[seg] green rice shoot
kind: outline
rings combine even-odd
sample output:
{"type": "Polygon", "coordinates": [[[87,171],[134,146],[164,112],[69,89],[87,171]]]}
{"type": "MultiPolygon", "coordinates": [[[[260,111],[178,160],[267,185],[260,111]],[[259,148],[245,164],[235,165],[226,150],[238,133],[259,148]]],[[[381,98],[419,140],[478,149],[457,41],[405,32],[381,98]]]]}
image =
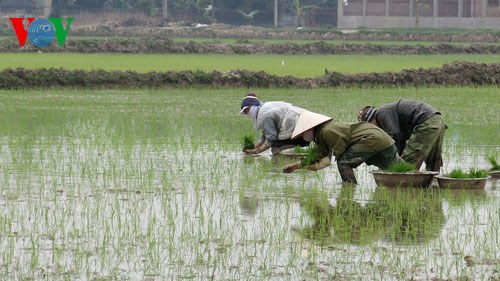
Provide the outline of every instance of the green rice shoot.
{"type": "Polygon", "coordinates": [[[487,158],[488,161],[491,165],[491,170],[494,171],[500,171],[500,165],[496,159],[494,155],[491,155],[487,156],[487,158]]]}
{"type": "Polygon", "coordinates": [[[405,173],[418,170],[414,164],[402,161],[400,161],[398,162],[393,163],[385,170],[388,172],[401,173],[405,173]]]}
{"type": "Polygon", "coordinates": [[[306,156],[300,161],[302,166],[306,166],[314,164],[319,161],[320,155],[319,149],[317,146],[313,145],[311,145],[308,149],[304,149],[306,156]]]}
{"type": "Polygon", "coordinates": [[[301,145],[296,145],[294,148],[294,153],[298,153],[302,154],[304,153],[308,153],[309,148],[300,146],[301,145]]]}
{"type": "Polygon", "coordinates": [[[481,169],[471,168],[466,172],[463,170],[459,168],[455,168],[447,175],[451,178],[461,179],[470,178],[485,178],[489,176],[488,172],[484,170],[481,169]]]}
{"type": "Polygon", "coordinates": [[[482,169],[470,168],[468,174],[469,177],[472,178],[485,178],[489,176],[489,173],[486,171],[482,169]]]}
{"type": "Polygon", "coordinates": [[[247,149],[252,149],[256,146],[254,144],[255,142],[255,137],[252,135],[247,135],[249,134],[245,135],[244,134],[242,141],[243,151],[247,149]]]}

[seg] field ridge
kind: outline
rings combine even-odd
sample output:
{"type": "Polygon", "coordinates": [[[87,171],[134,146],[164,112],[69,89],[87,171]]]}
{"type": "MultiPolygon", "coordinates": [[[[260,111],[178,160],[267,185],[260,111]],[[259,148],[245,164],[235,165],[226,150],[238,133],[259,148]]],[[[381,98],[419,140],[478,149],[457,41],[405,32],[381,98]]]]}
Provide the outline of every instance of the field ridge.
{"type": "Polygon", "coordinates": [[[409,45],[380,45],[368,43],[350,43],[332,44],[321,40],[315,42],[299,44],[286,42],[282,43],[265,44],[253,43],[247,40],[241,40],[234,44],[230,44],[218,42],[176,42],[170,39],[154,38],[136,39],[121,38],[103,39],[78,39],[68,40],[63,47],[54,44],[50,46],[41,48],[31,44],[20,47],[18,42],[12,38],[0,41],[0,53],[17,52],[53,52],[76,53],[122,53],[145,54],[279,54],[290,55],[313,54],[330,55],[337,54],[400,55],[459,54],[500,54],[500,45],[484,44],[461,44],[439,43],[428,45],[409,45]]]}
{"type": "Polygon", "coordinates": [[[345,74],[337,72],[326,73],[324,76],[316,78],[300,78],[289,76],[283,77],[269,74],[265,72],[254,72],[243,70],[235,70],[223,73],[218,71],[207,72],[199,71],[177,71],[138,73],[134,71],[74,70],[68,70],[60,68],[38,69],[30,70],[22,68],[6,69],[0,72],[0,89],[63,87],[124,88],[169,88],[204,87],[220,88],[229,87],[278,88],[292,87],[297,88],[357,87],[400,87],[411,86],[415,87],[426,86],[445,86],[497,85],[497,81],[500,81],[500,64],[491,64],[464,62],[455,62],[439,68],[419,69],[412,69],[394,72],[351,74],[345,74]]]}

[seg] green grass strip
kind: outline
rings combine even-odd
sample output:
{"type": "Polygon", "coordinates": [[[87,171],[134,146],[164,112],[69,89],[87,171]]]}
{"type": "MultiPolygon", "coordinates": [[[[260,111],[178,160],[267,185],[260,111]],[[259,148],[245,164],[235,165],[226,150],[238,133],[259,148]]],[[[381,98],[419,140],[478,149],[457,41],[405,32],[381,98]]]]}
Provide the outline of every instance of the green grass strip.
{"type": "Polygon", "coordinates": [[[413,69],[439,67],[445,64],[457,61],[467,61],[481,63],[500,63],[500,55],[411,55],[407,56],[393,55],[260,55],[215,55],[211,54],[199,55],[159,55],[105,54],[48,53],[0,53],[0,70],[8,68],[15,68],[20,67],[28,69],[47,68],[62,68],[70,70],[91,70],[100,69],[108,71],[135,71],[141,73],[153,71],[180,71],[187,70],[216,71],[227,72],[235,69],[254,71],[263,71],[270,74],[281,76],[290,76],[308,78],[323,76],[325,71],[352,74],[378,72],[396,72],[405,69],[413,69]]]}

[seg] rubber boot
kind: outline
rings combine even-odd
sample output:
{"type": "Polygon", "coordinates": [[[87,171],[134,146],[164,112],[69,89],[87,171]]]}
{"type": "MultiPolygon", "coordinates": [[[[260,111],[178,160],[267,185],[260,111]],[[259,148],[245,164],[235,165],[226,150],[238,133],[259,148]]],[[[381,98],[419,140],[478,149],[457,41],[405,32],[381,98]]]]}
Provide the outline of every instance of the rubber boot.
{"type": "Polygon", "coordinates": [[[281,151],[279,147],[272,147],[271,149],[273,157],[274,156],[275,156],[279,155],[281,151]]]}
{"type": "Polygon", "coordinates": [[[357,184],[357,180],[355,176],[354,171],[351,167],[345,166],[343,167],[338,167],[342,181],[345,183],[357,184]]]}

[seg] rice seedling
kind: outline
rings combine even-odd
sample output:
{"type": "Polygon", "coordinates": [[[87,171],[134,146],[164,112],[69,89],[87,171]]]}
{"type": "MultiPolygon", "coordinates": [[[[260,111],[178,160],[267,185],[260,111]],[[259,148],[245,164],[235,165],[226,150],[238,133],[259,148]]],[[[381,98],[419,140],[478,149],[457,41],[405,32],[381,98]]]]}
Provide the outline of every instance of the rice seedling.
{"type": "Polygon", "coordinates": [[[404,173],[413,171],[417,171],[417,169],[415,165],[414,164],[403,161],[399,161],[399,162],[392,163],[385,171],[389,172],[400,173],[404,173]]]}
{"type": "Polygon", "coordinates": [[[246,134],[248,135],[244,135],[242,141],[242,150],[245,151],[247,149],[253,149],[255,146],[255,139],[254,135],[250,135],[246,134]]]}
{"type": "Polygon", "coordinates": [[[489,174],[486,170],[474,168],[470,168],[468,172],[468,176],[471,178],[484,178],[489,176],[489,174]]]}
{"type": "Polygon", "coordinates": [[[496,159],[495,155],[490,155],[486,157],[491,166],[490,170],[495,171],[500,171],[500,165],[496,159]]]}
{"type": "Polygon", "coordinates": [[[448,175],[448,177],[453,178],[461,179],[466,178],[485,178],[489,176],[488,172],[484,170],[475,168],[469,168],[469,170],[467,171],[463,171],[465,170],[458,168],[454,168],[448,175]]]}
{"type": "Polygon", "coordinates": [[[310,145],[308,148],[308,149],[303,150],[305,151],[305,155],[300,161],[302,166],[306,166],[311,165],[315,163],[319,160],[320,156],[320,152],[318,147],[314,145],[310,145]]]}
{"type": "Polygon", "coordinates": [[[308,148],[306,148],[298,145],[296,146],[295,146],[293,150],[294,152],[295,153],[300,154],[304,154],[308,152],[308,148]]]}
{"type": "Polygon", "coordinates": [[[462,169],[454,168],[448,175],[449,177],[454,178],[466,178],[468,177],[466,171],[465,173],[462,169]]]}

